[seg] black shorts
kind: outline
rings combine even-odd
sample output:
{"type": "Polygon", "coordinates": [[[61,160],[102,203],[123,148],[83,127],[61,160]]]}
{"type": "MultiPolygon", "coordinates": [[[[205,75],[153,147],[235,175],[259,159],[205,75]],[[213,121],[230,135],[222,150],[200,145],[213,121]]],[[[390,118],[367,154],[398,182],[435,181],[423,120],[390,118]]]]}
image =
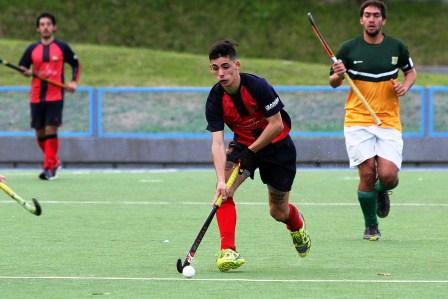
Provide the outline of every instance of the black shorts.
{"type": "Polygon", "coordinates": [[[30,103],[31,113],[31,128],[38,129],[44,128],[46,126],[54,126],[58,127],[62,124],[62,120],[63,100],[59,101],[55,101],[35,103],[30,103]]]}
{"type": "MultiPolygon", "coordinates": [[[[256,153],[257,163],[257,168],[259,168],[260,176],[264,184],[267,184],[280,191],[286,192],[290,191],[296,174],[296,149],[292,140],[289,136],[284,139],[276,143],[267,146],[258,152],[256,153]]],[[[237,160],[240,152],[245,149],[245,146],[234,142],[231,142],[227,156],[227,160],[237,163],[237,160]]]]}

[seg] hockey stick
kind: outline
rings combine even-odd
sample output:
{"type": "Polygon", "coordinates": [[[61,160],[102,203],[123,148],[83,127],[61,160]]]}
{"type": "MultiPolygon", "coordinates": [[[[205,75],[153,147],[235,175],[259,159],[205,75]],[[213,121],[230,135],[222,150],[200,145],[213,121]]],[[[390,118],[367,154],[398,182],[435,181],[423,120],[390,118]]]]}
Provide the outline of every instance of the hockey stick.
{"type": "MultiPolygon", "coordinates": [[[[44,81],[48,83],[57,87],[65,89],[70,91],[71,89],[68,85],[49,79],[39,75],[38,74],[33,72],[32,75],[33,77],[37,78],[42,81],[44,81]]],[[[13,64],[12,64],[7,61],[0,58],[0,63],[14,70],[23,74],[24,72],[25,71],[18,66],[13,64]]]]}
{"type": "MultiPolygon", "coordinates": [[[[183,263],[182,263],[181,259],[177,259],[177,271],[182,274],[183,268],[191,264],[193,260],[195,254],[204,236],[207,231],[209,226],[212,221],[217,210],[222,203],[222,198],[223,197],[219,196],[213,205],[213,207],[207,218],[202,226],[191,247],[183,263]]],[[[228,189],[233,185],[235,181],[238,176],[240,168],[238,164],[233,170],[226,184],[228,189]]],[[[247,175],[244,172],[243,175],[247,175]]]]}
{"type": "Polygon", "coordinates": [[[34,198],[32,198],[33,205],[25,200],[17,194],[8,186],[4,183],[0,181],[0,189],[2,190],[7,194],[26,210],[31,213],[37,216],[41,215],[42,211],[41,207],[38,201],[34,198]]]}
{"type": "MultiPolygon", "coordinates": [[[[348,74],[344,72],[344,77],[347,81],[356,95],[368,111],[374,120],[377,126],[381,126],[382,122],[378,117],[358,88],[348,74]]],[[[313,31],[321,43],[326,52],[330,58],[333,62],[337,62],[337,59],[334,54],[326,40],[319,30],[315,21],[310,11],[307,15],[312,27],[313,31]]]]}

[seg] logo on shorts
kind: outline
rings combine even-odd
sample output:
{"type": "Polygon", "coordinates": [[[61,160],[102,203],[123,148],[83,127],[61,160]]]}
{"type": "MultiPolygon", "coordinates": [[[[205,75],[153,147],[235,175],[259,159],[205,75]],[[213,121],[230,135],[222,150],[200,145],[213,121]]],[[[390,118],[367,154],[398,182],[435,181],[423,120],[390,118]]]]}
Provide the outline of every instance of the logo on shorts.
{"type": "Polygon", "coordinates": [[[392,65],[396,65],[398,62],[398,57],[396,56],[392,56],[391,63],[392,65]]]}
{"type": "Polygon", "coordinates": [[[354,60],[353,63],[354,64],[356,65],[357,64],[363,63],[365,61],[359,60],[354,60]]]}

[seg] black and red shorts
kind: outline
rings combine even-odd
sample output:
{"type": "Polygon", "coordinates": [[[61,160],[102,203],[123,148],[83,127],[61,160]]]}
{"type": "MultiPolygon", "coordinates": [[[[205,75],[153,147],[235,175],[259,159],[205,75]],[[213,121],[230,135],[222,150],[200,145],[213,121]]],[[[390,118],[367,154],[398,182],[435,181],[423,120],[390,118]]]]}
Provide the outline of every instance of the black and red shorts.
{"type": "MultiPolygon", "coordinates": [[[[296,174],[296,148],[290,136],[288,136],[280,141],[269,145],[256,153],[257,167],[259,170],[261,178],[264,184],[267,184],[280,191],[286,192],[290,191],[296,174]]],[[[227,156],[227,160],[237,163],[239,154],[245,149],[244,145],[232,141],[229,146],[229,150],[227,156]]]]}
{"type": "Polygon", "coordinates": [[[59,127],[62,123],[63,100],[59,101],[48,101],[36,103],[30,103],[31,111],[31,128],[36,129],[40,129],[46,126],[52,126],[59,127]]]}

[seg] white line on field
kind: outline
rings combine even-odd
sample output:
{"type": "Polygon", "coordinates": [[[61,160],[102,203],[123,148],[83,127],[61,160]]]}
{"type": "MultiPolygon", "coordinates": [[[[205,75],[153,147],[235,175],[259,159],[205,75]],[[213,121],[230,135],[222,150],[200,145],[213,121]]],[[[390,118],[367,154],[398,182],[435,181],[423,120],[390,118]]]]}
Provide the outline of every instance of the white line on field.
{"type": "MultiPolygon", "coordinates": [[[[70,204],[77,205],[210,205],[210,202],[205,201],[201,202],[189,202],[151,201],[68,201],[60,200],[62,201],[50,200],[39,200],[39,202],[44,204],[65,205],[65,204],[70,205],[70,204]]],[[[392,203],[391,206],[404,207],[448,207],[448,203],[392,203]]],[[[298,206],[338,206],[342,207],[349,206],[358,206],[358,203],[345,203],[331,202],[327,203],[309,202],[298,202],[298,206]]],[[[266,206],[268,202],[237,202],[237,205],[258,206],[266,206]]],[[[0,204],[13,204],[13,201],[1,201],[0,204]]]]}
{"type": "Polygon", "coordinates": [[[160,179],[142,179],[138,181],[141,183],[161,183],[164,181],[160,179]]]}
{"type": "Polygon", "coordinates": [[[76,276],[0,276],[0,280],[70,280],[79,280],[96,281],[104,280],[117,281],[202,281],[225,282],[243,282],[266,283],[365,283],[369,284],[373,283],[394,284],[447,284],[448,280],[391,280],[387,279],[381,280],[355,279],[257,279],[235,278],[231,279],[227,278],[214,278],[216,279],[198,278],[187,279],[179,277],[177,278],[171,277],[116,277],[76,276]]]}

